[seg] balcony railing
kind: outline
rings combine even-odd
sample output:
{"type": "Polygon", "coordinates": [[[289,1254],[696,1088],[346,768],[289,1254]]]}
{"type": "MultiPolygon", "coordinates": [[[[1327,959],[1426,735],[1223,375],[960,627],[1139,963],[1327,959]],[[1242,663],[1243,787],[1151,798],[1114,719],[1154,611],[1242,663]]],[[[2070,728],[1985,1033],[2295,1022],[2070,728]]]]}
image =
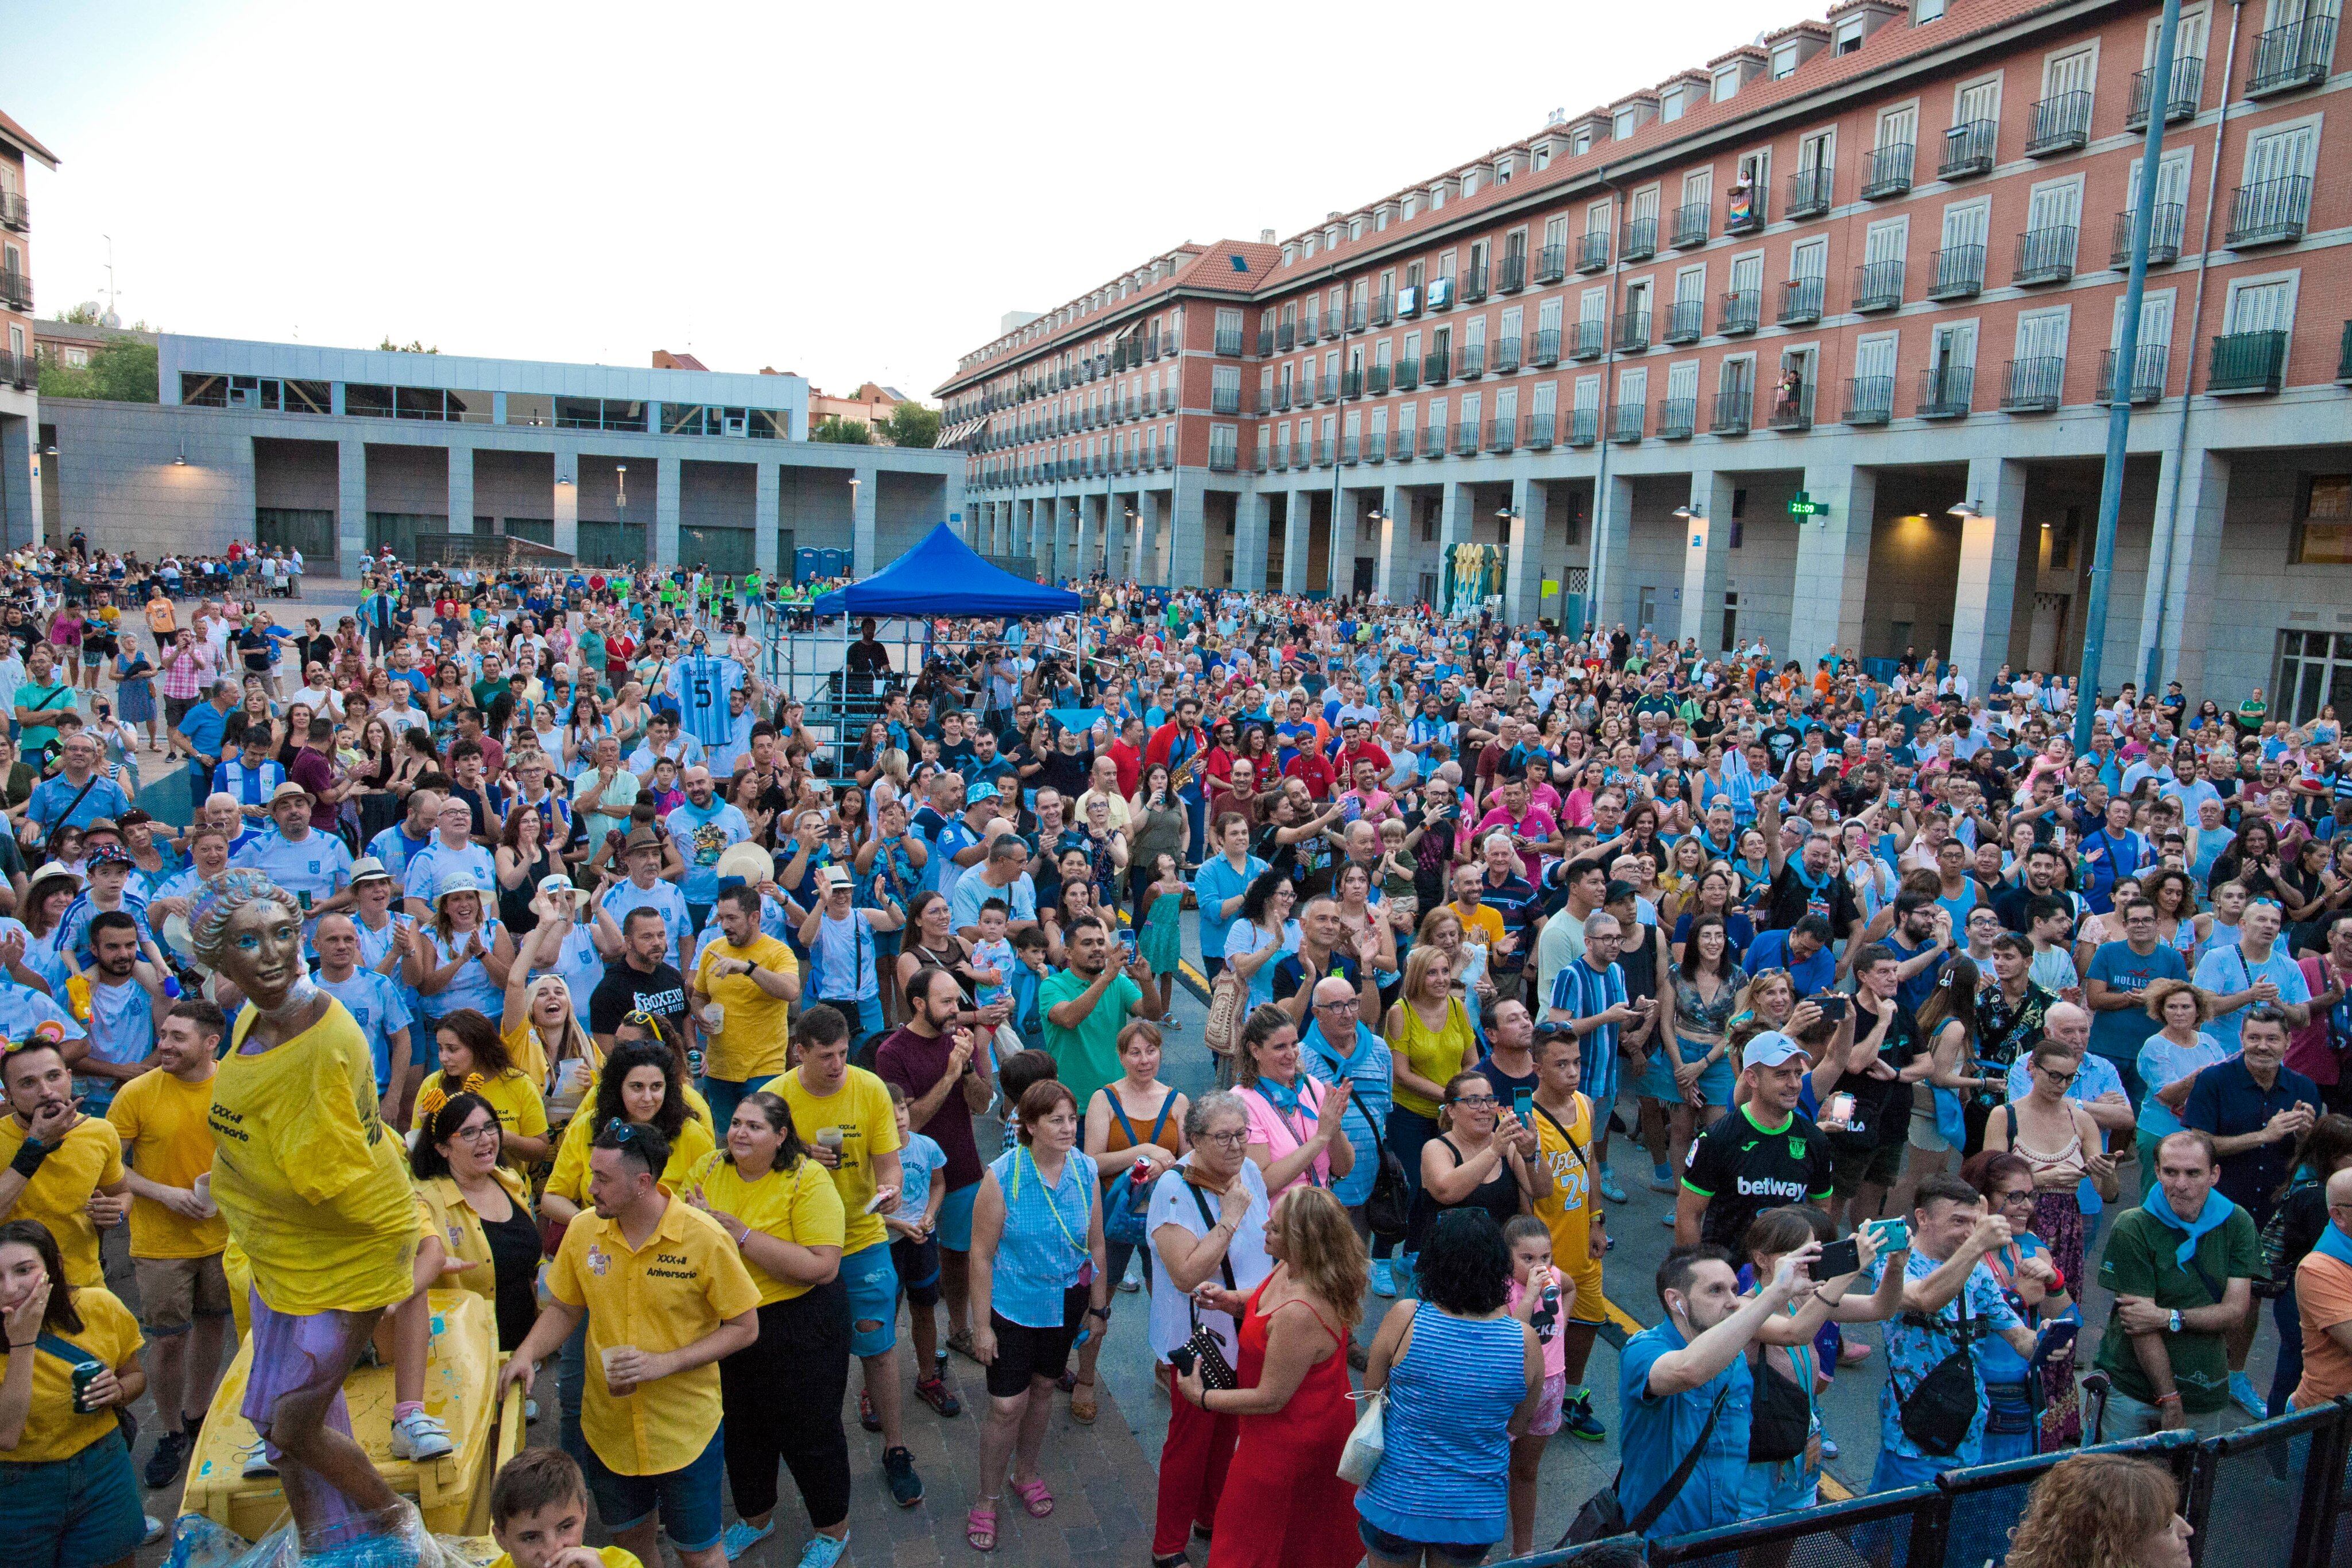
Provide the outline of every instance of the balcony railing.
{"type": "Polygon", "coordinates": [[[1798,219],[1818,215],[1829,211],[1832,204],[1833,167],[1828,163],[1798,169],[1790,176],[1788,218],[1798,219]]]}
{"type": "Polygon", "coordinates": [[[33,355],[20,355],[0,350],[0,384],[9,385],[19,391],[28,390],[37,382],[37,361],[33,355]]]}
{"type": "Polygon", "coordinates": [[[1605,350],[1607,336],[1607,323],[1601,319],[1580,319],[1573,326],[1570,351],[1570,359],[1581,361],[1599,358],[1605,350]]]}
{"type": "Polygon", "coordinates": [[[1847,382],[1844,409],[1842,423],[1851,426],[1881,425],[1890,422],[1893,411],[1895,379],[1890,375],[1853,378],[1847,382]]]}
{"type": "Polygon", "coordinates": [[[1294,406],[1294,395],[1291,382],[1286,382],[1276,391],[1274,404],[1276,412],[1287,412],[1294,406]]]}
{"type": "Polygon", "coordinates": [[[1972,400],[1973,364],[1948,363],[1922,371],[1916,416],[1925,419],[1963,418],[1969,413],[1972,400]]]}
{"type": "Polygon", "coordinates": [[[1613,340],[1615,350],[1620,352],[1630,352],[1646,350],[1650,342],[1650,314],[1647,310],[1630,309],[1619,313],[1616,319],[1613,340]]]}
{"type": "Polygon", "coordinates": [[[2092,110],[2092,94],[2084,89],[2054,95],[2033,103],[2031,112],[2029,132],[2024,150],[2029,156],[2040,157],[2082,148],[2087,142],[2092,110]]]}
{"type": "Polygon", "coordinates": [[[1697,341],[1704,335],[1704,300],[1695,297],[1675,300],[1671,305],[1664,338],[1665,343],[1677,345],[1697,341]]]}
{"type": "Polygon", "coordinates": [[[33,309],[34,294],[30,279],[23,272],[0,270],[0,305],[22,313],[30,314],[33,309]]]}
{"type": "Polygon", "coordinates": [[[1396,434],[1391,455],[1394,461],[1402,463],[1412,461],[1416,455],[1415,433],[1411,427],[1400,429],[1396,434]]]}
{"type": "Polygon", "coordinates": [[[1940,249],[1934,254],[1930,283],[1926,297],[1932,301],[1970,297],[1981,292],[1984,277],[1985,248],[1982,245],[1967,245],[1940,249]]]}
{"type": "Polygon", "coordinates": [[[1387,327],[1393,322],[1395,298],[1392,293],[1384,292],[1374,297],[1371,303],[1371,326],[1376,329],[1387,327]]]}
{"type": "Polygon", "coordinates": [[[1511,452],[1516,446],[1518,423],[1517,415],[1491,417],[1486,423],[1484,438],[1484,449],[1490,453],[1501,454],[1511,452]]]}
{"type": "Polygon", "coordinates": [[[1484,263],[1473,265],[1465,269],[1459,281],[1459,298],[1464,304],[1482,303],[1488,296],[1489,267],[1484,263]]]}
{"type": "Polygon", "coordinates": [[[1685,398],[1668,398],[1660,402],[1656,433],[1663,440],[1683,440],[1691,438],[1696,433],[1697,404],[1696,396],[1685,398]]]}
{"type": "Polygon", "coordinates": [[[1291,450],[1291,466],[1302,470],[1310,466],[1312,444],[1304,438],[1292,442],[1291,450]]]}
{"type": "Polygon", "coordinates": [[[1419,364],[1415,358],[1409,356],[1396,363],[1394,368],[1393,387],[1397,392],[1408,392],[1416,390],[1420,383],[1419,364]]]}
{"type": "Polygon", "coordinates": [[[1276,443],[1271,449],[1271,466],[1277,471],[1286,470],[1289,466],[1287,443],[1276,443]]]}
{"type": "Polygon", "coordinates": [[[1421,456],[1436,457],[1444,455],[1445,449],[1447,431],[1444,425],[1433,424],[1423,429],[1420,448],[1421,456]]]}
{"type": "Polygon", "coordinates": [[[1358,435],[1346,435],[1341,438],[1339,461],[1342,465],[1356,465],[1360,460],[1361,437],[1358,435]]]}
{"type": "Polygon", "coordinates": [[[1801,325],[1818,321],[1822,314],[1825,280],[1818,277],[1802,277],[1785,280],[1777,324],[1783,326],[1801,325]]]}
{"type": "MultiPolygon", "coordinates": [[[[2172,88],[2167,101],[2165,118],[2168,124],[2192,117],[2199,108],[2205,61],[2200,56],[2180,56],[2173,61],[2172,88]]],[[[2145,129],[2154,86],[2155,70],[2149,67],[2133,74],[2126,123],[2128,129],[2145,129]]]]}
{"type": "Polygon", "coordinates": [[[2303,236],[2309,214],[2312,182],[2308,177],[2295,176],[2273,179],[2239,187],[2233,197],[2231,224],[2224,243],[2233,249],[2295,241],[2303,236]]]}
{"type": "Polygon", "coordinates": [[[1759,184],[1743,193],[1736,186],[1727,197],[1724,231],[1727,235],[1742,235],[1760,232],[1769,223],[1769,188],[1759,184]]]}
{"type": "Polygon", "coordinates": [[[1757,332],[1760,324],[1761,290],[1756,289],[1736,289],[1726,292],[1722,298],[1717,331],[1727,337],[1757,332]]]}
{"type": "Polygon", "coordinates": [[[1303,345],[1313,343],[1320,333],[1320,317],[1318,311],[1307,310],[1301,313],[1299,342],[1303,345]]]}
{"type": "Polygon", "coordinates": [[[1323,374],[1318,384],[1318,401],[1328,403],[1338,401],[1341,393],[1341,376],[1338,371],[1323,374]]]}
{"type": "Polygon", "coordinates": [[[1994,166],[1998,130],[1997,122],[1991,120],[1977,120],[1958,124],[1947,129],[1937,177],[1947,180],[1990,172],[1994,166]]]}
{"type": "Polygon", "coordinates": [[[1436,350],[1423,356],[1423,379],[1433,386],[1443,384],[1449,377],[1451,355],[1447,350],[1436,350]]]}
{"type": "Polygon", "coordinates": [[[2021,233],[2017,237],[2012,283],[2020,285],[2038,284],[2067,280],[2073,275],[2078,234],[2076,225],[2051,225],[2021,233]]]}
{"type": "Polygon", "coordinates": [[[1209,467],[1213,472],[1230,473],[1236,471],[1238,462],[1238,449],[1235,444],[1212,444],[1209,455],[1209,467]]]}
{"type": "Polygon", "coordinates": [[[1238,387],[1217,387],[1212,391],[1212,413],[1228,415],[1238,414],[1240,408],[1240,392],[1238,387]]]}
{"type": "Polygon", "coordinates": [[[1475,379],[1486,373],[1486,345],[1482,342],[1465,344],[1456,350],[1455,358],[1454,379],[1461,380],[1475,379]]]}
{"type": "Polygon", "coordinates": [[[1527,258],[1524,251],[1507,251],[1500,263],[1496,286],[1498,293],[1517,293],[1525,287],[1527,280],[1527,258]]]}
{"type": "Polygon", "coordinates": [[[1526,347],[1526,361],[1531,367],[1545,368],[1557,364],[1560,357],[1560,329],[1545,328],[1528,335],[1526,347]]]}
{"type": "Polygon", "coordinates": [[[1560,282],[1566,275],[1567,262],[1567,246],[1562,244],[1545,246],[1538,254],[1535,280],[1538,285],[1560,282]]]}
{"type": "Polygon", "coordinates": [[[1472,455],[1478,452],[1480,427],[1476,420],[1464,420],[1456,423],[1454,428],[1452,450],[1455,455],[1472,455]]]}
{"type": "Polygon", "coordinates": [[[1646,260],[1654,256],[1657,251],[1658,221],[1654,217],[1628,219],[1621,237],[1621,260],[1630,263],[1646,260]]]}
{"type": "Polygon", "coordinates": [[[1676,248],[1688,248],[1705,245],[1710,236],[1712,208],[1710,202],[1699,202],[1684,204],[1674,212],[1672,225],[1672,245],[1676,248]]]}
{"type": "Polygon", "coordinates": [[[1811,382],[1801,382],[1792,388],[1776,387],[1769,424],[1775,431],[1797,432],[1810,431],[1813,423],[1814,386],[1811,382]]]}
{"type": "Polygon", "coordinates": [[[1315,442],[1315,465],[1320,467],[1334,466],[1338,454],[1338,443],[1334,438],[1327,437],[1315,442]]]}
{"type": "Polygon", "coordinates": [[[1344,400],[1352,400],[1363,396],[1363,371],[1350,369],[1340,373],[1340,397],[1344,400]]]}
{"type": "Polygon", "coordinates": [[[1366,391],[1368,394],[1375,397],[1388,394],[1391,389],[1391,367],[1385,363],[1374,363],[1366,372],[1366,391]]]}
{"type": "Polygon", "coordinates": [[[1517,335],[1498,339],[1493,346],[1491,369],[1496,374],[1510,374],[1520,369],[1521,340],[1517,335]]]}
{"type": "Polygon", "coordinates": [[[1620,402],[1612,412],[1609,435],[1612,442],[1622,444],[1639,443],[1644,436],[1647,413],[1646,402],[1620,402]]]}
{"type": "MultiPolygon", "coordinates": [[[[1166,413],[1175,412],[1179,403],[1179,397],[1176,388],[1172,385],[1163,388],[1160,396],[1160,411],[1166,413]]],[[[1179,351],[1172,348],[1169,350],[1171,354],[1179,351]]]]}
{"type": "Polygon", "coordinates": [[[2290,334],[2283,330],[2233,333],[2213,339],[2207,390],[2210,392],[2277,392],[2282,387],[2290,334]]]}
{"type": "Polygon", "coordinates": [[[1852,308],[1858,313],[1895,308],[1902,304],[1905,267],[1905,261],[1899,257],[1863,264],[1856,270],[1852,308]]]}
{"type": "Polygon", "coordinates": [[[2301,20],[2262,33],[2256,39],[2246,89],[2250,96],[2258,96],[2323,82],[2328,74],[2338,19],[2334,16],[2307,15],[2301,20]]]}
{"type": "Polygon", "coordinates": [[[1384,431],[1374,431],[1364,438],[1363,461],[1370,463],[1383,463],[1388,455],[1388,434],[1384,431]]]}
{"type": "Polygon", "coordinates": [[[1580,273],[1594,273],[1604,269],[1610,265],[1610,235],[1605,231],[1589,231],[1577,238],[1575,269],[1580,273]]]}
{"type": "Polygon", "coordinates": [[[1289,352],[1297,344],[1297,330],[1295,323],[1284,322],[1276,329],[1276,352],[1289,352]]]}
{"type": "Polygon", "coordinates": [[[1335,305],[1325,315],[1322,325],[1322,336],[1325,340],[1334,340],[1343,336],[1346,331],[1352,329],[1347,324],[1343,308],[1335,305]]]}
{"type": "Polygon", "coordinates": [[[1580,406],[1570,412],[1567,444],[1576,447],[1591,446],[1599,440],[1601,415],[1599,408],[1580,406]]]}
{"type": "Polygon", "coordinates": [[[1522,416],[1520,444],[1530,450],[1542,451],[1551,449],[1554,444],[1556,419],[1554,414],[1549,412],[1539,414],[1531,413],[1522,416]]]}
{"type": "MultiPolygon", "coordinates": [[[[2137,347],[2135,370],[2123,398],[2133,404],[2159,401],[2165,394],[2168,370],[2169,342],[2143,342],[2137,347]]],[[[2110,405],[2118,401],[2117,362],[2119,351],[2111,348],[2103,353],[2100,371],[2098,402],[2110,405]]]]}
{"type": "Polygon", "coordinates": [[[1275,351],[1275,330],[1269,327],[1262,327],[1258,332],[1256,341],[1256,356],[1262,358],[1270,357],[1275,351]]]}
{"type": "Polygon", "coordinates": [[[1260,389],[1255,405],[1255,412],[1258,417],[1265,417],[1274,412],[1275,392],[1269,388],[1260,389]]]}
{"type": "Polygon", "coordinates": [[[0,191],[0,227],[17,232],[26,232],[29,227],[29,204],[26,196],[20,193],[0,191]]]}
{"type": "Polygon", "coordinates": [[[1720,388],[1715,397],[1710,433],[1720,435],[1743,435],[1748,434],[1752,426],[1753,399],[1753,383],[1742,376],[1720,388]]]}
{"type": "Polygon", "coordinates": [[[2060,406],[2063,382],[2064,361],[2060,356],[2045,356],[2008,361],[2005,367],[2000,407],[2005,413],[2051,413],[2060,406]]]}
{"type": "Polygon", "coordinates": [[[1871,153],[1868,171],[1860,193],[1865,200],[1877,200],[1906,193],[1912,186],[1916,150],[1914,142],[1896,142],[1875,147],[1871,153]]]}
{"type": "Polygon", "coordinates": [[[2352,319],[2345,322],[2339,350],[2339,360],[2336,378],[2339,384],[2352,384],[2352,319]]]}
{"type": "Polygon", "coordinates": [[[1348,331],[1353,333],[1366,330],[1370,321],[1370,303],[1364,299],[1354,299],[1349,304],[1348,313],[1348,331]]]}
{"type": "MultiPolygon", "coordinates": [[[[2158,205],[2154,209],[2147,258],[2151,266],[2170,264],[2178,260],[2185,227],[2186,206],[2176,203],[2158,205]]],[[[2113,227],[2110,265],[2116,270],[2126,270],[2130,265],[2135,214],[2128,211],[2117,214],[2113,227]]]]}

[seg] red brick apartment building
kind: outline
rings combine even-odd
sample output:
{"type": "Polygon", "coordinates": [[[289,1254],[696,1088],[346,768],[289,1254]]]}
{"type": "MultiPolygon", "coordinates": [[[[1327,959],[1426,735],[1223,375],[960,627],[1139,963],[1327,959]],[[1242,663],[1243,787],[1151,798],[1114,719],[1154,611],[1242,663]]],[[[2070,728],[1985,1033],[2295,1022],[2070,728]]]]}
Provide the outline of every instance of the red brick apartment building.
{"type": "Polygon", "coordinates": [[[2104,683],[2158,677],[2231,700],[2257,684],[2296,718],[2352,701],[2352,192],[2316,172],[2352,154],[2352,70],[2338,49],[2340,0],[2189,0],[2168,83],[2155,82],[2156,0],[1845,0],[1845,4],[1283,240],[1180,246],[968,354],[944,387],[949,436],[969,453],[966,524],[982,549],[1150,582],[1433,597],[1455,545],[1496,546],[1514,619],[1568,608],[1722,646],[1759,637],[1788,656],[1948,649],[1980,683],[2004,662],[2042,668],[2079,657],[2109,401],[2133,407],[2104,683]],[[2115,364],[2135,175],[2150,112],[2165,123],[2137,362],[2115,364]]]}

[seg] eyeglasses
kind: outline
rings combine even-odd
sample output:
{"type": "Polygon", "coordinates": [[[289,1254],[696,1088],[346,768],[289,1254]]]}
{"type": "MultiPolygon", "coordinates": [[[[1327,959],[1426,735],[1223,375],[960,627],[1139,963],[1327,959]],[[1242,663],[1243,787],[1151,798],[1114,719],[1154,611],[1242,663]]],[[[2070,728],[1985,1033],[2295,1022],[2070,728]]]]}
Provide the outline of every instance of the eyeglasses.
{"type": "Polygon", "coordinates": [[[1481,1095],[1463,1095],[1451,1100],[1450,1103],[1465,1106],[1485,1106],[1491,1107],[1498,1103],[1497,1098],[1491,1093],[1481,1095]]]}
{"type": "Polygon", "coordinates": [[[466,1125],[457,1130],[454,1137],[478,1141],[483,1138],[497,1135],[500,1130],[499,1123],[494,1119],[486,1123],[466,1125]]]}
{"type": "Polygon", "coordinates": [[[1199,1141],[1205,1143],[1213,1143],[1224,1148],[1238,1148],[1245,1146],[1248,1139],[1247,1129],[1224,1132],[1203,1133],[1199,1141]]]}
{"type": "Polygon", "coordinates": [[[1350,996],[1346,998],[1313,1004],[1317,1011],[1336,1011],[1359,1010],[1360,1007],[1360,998],[1350,996]]]}
{"type": "Polygon", "coordinates": [[[2028,1189],[2000,1195],[1996,1201],[2001,1207],[2032,1206],[2035,1201],[2035,1195],[2032,1189],[2028,1189]]]}
{"type": "Polygon", "coordinates": [[[2078,1071],[2063,1071],[2047,1068],[2036,1069],[2046,1079],[2055,1084],[2072,1085],[2079,1076],[2078,1071]]]}

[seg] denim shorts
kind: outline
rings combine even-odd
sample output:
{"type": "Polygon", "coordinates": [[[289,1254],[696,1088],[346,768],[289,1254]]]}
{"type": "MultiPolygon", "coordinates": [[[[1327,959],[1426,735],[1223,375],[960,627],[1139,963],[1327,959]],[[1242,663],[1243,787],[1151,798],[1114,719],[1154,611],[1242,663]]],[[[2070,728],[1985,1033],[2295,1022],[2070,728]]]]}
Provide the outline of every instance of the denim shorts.
{"type": "Polygon", "coordinates": [[[51,1462],[0,1462],[0,1542],[6,1542],[10,1561],[33,1568],[92,1568],[131,1557],[144,1537],[144,1520],[139,1482],[128,1448],[119,1431],[110,1433],[69,1458],[51,1462]]]}
{"type": "Polygon", "coordinates": [[[975,1182],[949,1191],[944,1199],[934,1232],[941,1250],[961,1254],[970,1251],[973,1209],[981,1183],[975,1182]]]}
{"type": "Polygon", "coordinates": [[[1472,1544],[1416,1542],[1390,1533],[1359,1516],[1359,1537],[1370,1552],[1387,1559],[1419,1563],[1424,1552],[1460,1568],[1472,1568],[1484,1562],[1494,1543],[1472,1544]]]}
{"type": "Polygon", "coordinates": [[[599,1518],[608,1531],[617,1534],[648,1520],[658,1511],[664,1531],[681,1552],[702,1552],[718,1543],[723,1532],[722,1500],[725,1465],[723,1424],[697,1458],[681,1469],[656,1475],[621,1475],[610,1469],[589,1445],[584,1470],[599,1518]]]}
{"type": "Polygon", "coordinates": [[[838,1276],[847,1294],[852,1326],[852,1354],[861,1358],[886,1354],[895,1348],[899,1282],[888,1243],[877,1242],[841,1257],[838,1276]],[[860,1333],[856,1324],[869,1321],[878,1325],[873,1332],[860,1333]]]}

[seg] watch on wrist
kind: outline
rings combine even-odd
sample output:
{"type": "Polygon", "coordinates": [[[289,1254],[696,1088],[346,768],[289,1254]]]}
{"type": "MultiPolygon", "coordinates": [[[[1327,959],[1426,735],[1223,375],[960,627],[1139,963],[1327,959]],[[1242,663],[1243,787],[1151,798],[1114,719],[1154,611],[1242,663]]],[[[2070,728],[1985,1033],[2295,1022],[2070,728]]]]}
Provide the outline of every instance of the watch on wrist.
{"type": "Polygon", "coordinates": [[[2178,1334],[2184,1331],[2184,1322],[2181,1311],[2174,1308],[2169,1314],[2168,1329],[2171,1333],[2178,1334]]]}

